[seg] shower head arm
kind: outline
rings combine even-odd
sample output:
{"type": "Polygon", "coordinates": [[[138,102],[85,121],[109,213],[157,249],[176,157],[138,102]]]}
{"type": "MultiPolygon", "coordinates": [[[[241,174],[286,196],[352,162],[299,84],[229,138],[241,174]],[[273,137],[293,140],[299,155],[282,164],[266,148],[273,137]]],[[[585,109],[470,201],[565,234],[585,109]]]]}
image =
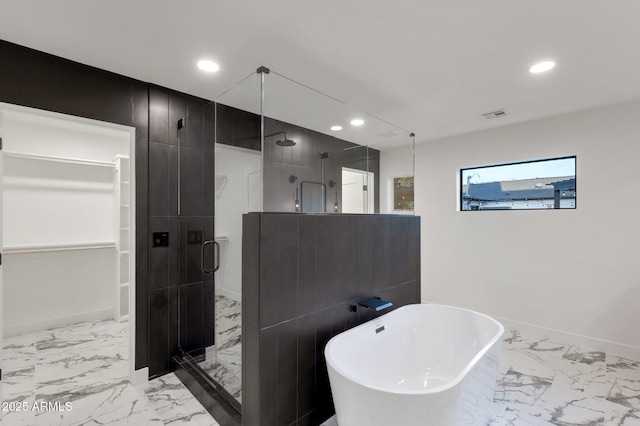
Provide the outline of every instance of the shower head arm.
{"type": "Polygon", "coordinates": [[[287,138],[287,136],[286,131],[280,131],[270,134],[264,136],[265,138],[274,136],[282,134],[284,134],[286,140],[287,138]]]}

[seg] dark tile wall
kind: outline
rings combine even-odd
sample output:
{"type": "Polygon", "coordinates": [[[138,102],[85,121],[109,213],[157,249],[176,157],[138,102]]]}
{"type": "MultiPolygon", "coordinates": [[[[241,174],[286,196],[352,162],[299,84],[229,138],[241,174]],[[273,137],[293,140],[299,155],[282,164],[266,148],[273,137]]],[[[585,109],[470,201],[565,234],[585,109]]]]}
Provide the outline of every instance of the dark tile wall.
{"type": "MultiPolygon", "coordinates": [[[[212,317],[208,300],[212,300],[213,284],[204,277],[187,276],[183,265],[194,265],[194,254],[190,251],[181,257],[177,238],[179,229],[202,231],[202,238],[213,236],[213,195],[195,200],[193,196],[186,200],[184,207],[193,221],[181,225],[177,217],[177,120],[189,114],[194,118],[189,124],[184,146],[185,158],[203,164],[189,165],[182,177],[187,190],[202,187],[206,192],[205,179],[213,173],[213,145],[214,113],[212,106],[205,108],[207,101],[0,40],[0,101],[35,108],[115,123],[134,127],[136,131],[135,151],[136,159],[136,349],[135,369],[149,366],[152,376],[170,371],[170,357],[177,351],[179,305],[178,292],[184,292],[186,308],[194,304],[202,305],[201,315],[212,317]],[[169,248],[151,248],[151,233],[158,230],[171,232],[169,248]]],[[[200,320],[193,320],[195,325],[189,328],[187,346],[211,343],[213,338],[212,325],[200,320]]]]}
{"type": "Polygon", "coordinates": [[[261,123],[260,116],[249,112],[221,104],[216,104],[216,116],[218,125],[217,132],[217,139],[218,143],[259,151],[261,150],[261,143],[260,139],[261,129],[261,123]]]}
{"type": "Polygon", "coordinates": [[[150,85],[149,90],[149,225],[149,232],[169,232],[169,247],[150,247],[150,263],[149,300],[153,311],[149,328],[151,347],[149,364],[150,375],[155,376],[171,370],[171,358],[178,354],[179,347],[194,355],[200,354],[205,347],[213,344],[214,335],[213,331],[214,287],[212,274],[203,274],[201,267],[201,243],[214,237],[214,213],[214,153],[215,111],[214,104],[202,99],[150,85]],[[185,123],[179,130],[177,121],[183,118],[185,123]]]}
{"type": "Polygon", "coordinates": [[[324,347],[330,338],[339,333],[389,311],[379,312],[361,309],[354,313],[349,306],[367,297],[378,296],[394,303],[393,309],[408,304],[420,302],[420,218],[411,216],[379,215],[250,213],[243,219],[243,340],[242,344],[243,388],[242,421],[253,426],[294,426],[319,425],[334,413],[333,405],[324,357],[324,347]]]}

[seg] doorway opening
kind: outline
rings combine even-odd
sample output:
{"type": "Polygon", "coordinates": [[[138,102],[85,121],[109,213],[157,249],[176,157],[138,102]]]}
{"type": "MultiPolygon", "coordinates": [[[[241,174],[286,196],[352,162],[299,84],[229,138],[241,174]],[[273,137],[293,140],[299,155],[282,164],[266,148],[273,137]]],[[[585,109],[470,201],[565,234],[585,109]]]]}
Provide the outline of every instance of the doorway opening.
{"type": "Polygon", "coordinates": [[[85,397],[134,380],[135,278],[135,130],[129,127],[8,104],[0,103],[1,175],[0,241],[2,245],[2,263],[0,271],[1,311],[0,334],[3,344],[0,348],[3,376],[3,401],[31,401],[57,398],[61,395],[72,395],[81,389],[85,397]],[[39,373],[35,374],[36,359],[39,373]]]}
{"type": "Polygon", "coordinates": [[[374,198],[375,191],[374,182],[375,174],[371,172],[343,167],[342,170],[342,213],[373,213],[375,210],[374,198]]]}

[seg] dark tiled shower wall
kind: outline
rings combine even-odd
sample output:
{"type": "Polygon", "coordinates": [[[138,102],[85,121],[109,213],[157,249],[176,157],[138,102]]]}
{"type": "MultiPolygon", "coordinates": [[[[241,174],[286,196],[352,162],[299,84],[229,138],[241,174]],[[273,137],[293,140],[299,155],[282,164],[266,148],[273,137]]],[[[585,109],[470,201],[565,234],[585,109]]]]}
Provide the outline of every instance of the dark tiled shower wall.
{"type": "Polygon", "coordinates": [[[253,213],[243,216],[243,395],[242,422],[254,426],[317,426],[334,413],[324,356],[324,347],[332,336],[390,310],[379,313],[361,308],[355,313],[350,311],[350,305],[370,296],[379,296],[394,303],[393,309],[408,304],[420,302],[420,218],[411,216],[253,213]]]}
{"type": "MultiPolygon", "coordinates": [[[[212,297],[213,285],[203,277],[188,275],[179,269],[180,261],[185,265],[194,265],[195,259],[192,250],[181,260],[177,251],[177,238],[170,238],[170,248],[151,248],[151,232],[162,229],[177,237],[179,227],[175,210],[177,201],[177,120],[185,115],[200,112],[207,101],[14,44],[0,39],[0,102],[4,102],[135,127],[136,183],[136,350],[135,369],[149,366],[152,376],[170,371],[170,356],[177,350],[178,294],[182,291],[184,304],[197,307],[204,317],[213,317],[212,313],[206,311],[208,298],[212,297]]],[[[192,130],[185,141],[185,155],[202,153],[201,158],[213,159],[213,148],[207,142],[212,141],[213,113],[208,109],[203,111],[201,117],[196,114],[190,125],[201,130],[192,130]]],[[[213,235],[213,230],[200,224],[213,215],[213,190],[209,197],[184,206],[189,217],[188,230],[194,225],[203,231],[203,238],[213,235]]],[[[187,344],[195,347],[212,339],[213,332],[197,317],[192,328],[183,331],[188,337],[187,344]]],[[[186,189],[196,188],[208,173],[213,173],[213,160],[210,167],[198,164],[183,180],[186,189]]]]}

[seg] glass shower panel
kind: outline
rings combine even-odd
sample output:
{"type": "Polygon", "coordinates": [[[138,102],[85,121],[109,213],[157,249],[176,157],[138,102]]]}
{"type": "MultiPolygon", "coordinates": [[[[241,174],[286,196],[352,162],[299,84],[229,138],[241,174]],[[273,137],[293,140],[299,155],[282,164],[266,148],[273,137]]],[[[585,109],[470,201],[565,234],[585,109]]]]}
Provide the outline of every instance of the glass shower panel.
{"type": "Polygon", "coordinates": [[[264,114],[263,211],[284,212],[386,213],[398,213],[393,204],[393,182],[396,177],[413,178],[414,173],[413,148],[413,138],[410,132],[272,71],[264,76],[264,114]],[[343,177],[350,181],[343,184],[343,177]]]}
{"type": "MultiPolygon", "coordinates": [[[[367,213],[394,213],[394,183],[402,183],[402,197],[409,197],[408,182],[413,182],[413,138],[409,132],[278,74],[265,69],[249,76],[209,104],[188,105],[188,114],[179,131],[179,239],[180,243],[179,340],[184,358],[208,376],[216,390],[239,412],[242,395],[241,382],[242,296],[242,215],[249,212],[367,213]]],[[[405,213],[412,205],[412,201],[401,203],[405,213]]]]}
{"type": "Polygon", "coordinates": [[[218,98],[215,103],[215,121],[216,125],[214,193],[215,201],[215,245],[218,250],[219,267],[215,273],[215,346],[201,367],[232,397],[240,404],[242,395],[241,384],[242,262],[242,214],[254,211],[261,211],[262,185],[261,98],[261,74],[253,74],[218,98]]]}

